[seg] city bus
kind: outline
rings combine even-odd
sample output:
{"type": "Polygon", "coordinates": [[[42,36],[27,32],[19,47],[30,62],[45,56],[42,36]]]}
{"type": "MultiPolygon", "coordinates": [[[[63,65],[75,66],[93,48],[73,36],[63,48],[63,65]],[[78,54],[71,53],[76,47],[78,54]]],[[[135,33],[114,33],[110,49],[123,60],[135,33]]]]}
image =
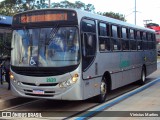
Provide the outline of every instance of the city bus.
{"type": "Polygon", "coordinates": [[[11,73],[10,75],[12,92],[17,96],[32,98],[39,98],[59,100],[85,100],[92,97],[97,102],[104,102],[107,96],[110,91],[139,80],[139,84],[144,84],[147,76],[157,69],[156,47],[155,34],[154,30],[149,29],[132,25],[122,21],[79,10],[69,9],[43,9],[41,10],[35,10],[23,12],[15,15],[13,18],[12,28],[13,30],[11,48],[12,46],[11,57],[11,73]]]}

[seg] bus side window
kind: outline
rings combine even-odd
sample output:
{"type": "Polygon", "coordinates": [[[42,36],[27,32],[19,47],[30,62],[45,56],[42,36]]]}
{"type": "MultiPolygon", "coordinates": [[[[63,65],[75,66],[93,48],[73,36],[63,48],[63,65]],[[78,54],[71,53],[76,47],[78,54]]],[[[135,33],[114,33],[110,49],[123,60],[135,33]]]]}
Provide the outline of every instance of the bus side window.
{"type": "Polygon", "coordinates": [[[137,50],[140,50],[138,51],[143,50],[143,40],[142,42],[143,38],[143,32],[137,31],[136,32],[137,45],[137,50]]]}
{"type": "Polygon", "coordinates": [[[96,32],[95,23],[93,20],[83,19],[82,22],[82,31],[84,32],[88,32],[95,33],[96,32]]]}
{"type": "Polygon", "coordinates": [[[109,31],[109,27],[110,27],[108,23],[100,23],[98,24],[99,36],[99,50],[105,52],[106,51],[110,51],[110,46],[109,31]]]}
{"type": "Polygon", "coordinates": [[[129,45],[128,34],[127,36],[128,32],[128,29],[123,27],[122,28],[122,37],[121,35],[122,43],[122,50],[129,50],[129,45]]]}
{"type": "Polygon", "coordinates": [[[151,48],[152,49],[156,49],[156,38],[155,34],[152,33],[151,36],[151,45],[152,43],[151,48]]]}
{"type": "Polygon", "coordinates": [[[130,50],[137,50],[137,49],[136,45],[137,47],[136,43],[137,45],[136,41],[137,43],[136,39],[135,30],[131,29],[129,31],[130,45],[130,50]]]}
{"type": "Polygon", "coordinates": [[[112,44],[112,50],[117,51],[117,50],[121,50],[121,45],[120,36],[120,32],[119,34],[120,30],[119,27],[115,25],[112,25],[111,30],[112,42],[111,40],[112,44]]]}
{"type": "Polygon", "coordinates": [[[82,19],[81,24],[81,31],[82,35],[81,33],[82,43],[82,52],[83,54],[82,61],[83,59],[82,64],[82,68],[84,72],[87,69],[94,59],[96,51],[96,22],[93,20],[85,18],[86,19],[82,19]]]}
{"type": "Polygon", "coordinates": [[[141,39],[143,42],[142,41],[143,45],[143,50],[148,50],[148,42],[146,38],[146,32],[141,31],[143,32],[140,33],[141,39]]]}
{"type": "Polygon", "coordinates": [[[83,53],[84,57],[93,57],[95,55],[96,47],[96,25],[94,20],[87,19],[83,19],[82,22],[81,26],[82,30],[83,44],[83,53]]]}
{"type": "Polygon", "coordinates": [[[152,42],[153,44],[153,49],[156,49],[156,35],[154,33],[153,36],[154,38],[152,42]]]}
{"type": "Polygon", "coordinates": [[[83,53],[85,57],[91,57],[95,55],[95,50],[96,46],[95,42],[96,43],[95,35],[90,34],[88,33],[89,34],[84,34],[84,39],[83,40],[84,46],[83,53]]]}

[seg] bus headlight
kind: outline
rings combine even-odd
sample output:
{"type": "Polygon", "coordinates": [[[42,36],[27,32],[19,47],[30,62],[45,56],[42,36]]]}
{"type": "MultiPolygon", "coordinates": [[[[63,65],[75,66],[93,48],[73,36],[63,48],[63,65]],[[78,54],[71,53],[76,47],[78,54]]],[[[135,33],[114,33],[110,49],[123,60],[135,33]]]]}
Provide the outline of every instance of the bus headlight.
{"type": "Polygon", "coordinates": [[[68,80],[61,83],[59,83],[59,87],[62,88],[67,87],[77,82],[79,75],[78,74],[74,74],[74,76],[70,79],[68,79],[68,80]]]}
{"type": "Polygon", "coordinates": [[[13,73],[10,72],[10,79],[13,80],[15,79],[13,73]]]}
{"type": "Polygon", "coordinates": [[[10,80],[13,80],[13,82],[17,83],[17,81],[14,76],[12,72],[8,73],[10,74],[10,80]]]}
{"type": "Polygon", "coordinates": [[[12,75],[10,75],[10,79],[13,80],[14,78],[14,76],[12,75]]]}

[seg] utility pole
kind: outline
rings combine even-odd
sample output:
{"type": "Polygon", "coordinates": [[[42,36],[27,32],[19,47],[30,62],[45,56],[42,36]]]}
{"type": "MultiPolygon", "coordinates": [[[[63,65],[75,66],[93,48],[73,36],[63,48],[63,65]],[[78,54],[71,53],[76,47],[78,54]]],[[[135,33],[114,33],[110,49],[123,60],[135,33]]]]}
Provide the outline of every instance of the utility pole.
{"type": "Polygon", "coordinates": [[[134,10],[135,14],[135,26],[136,24],[136,11],[137,13],[136,8],[136,0],[135,1],[135,12],[134,10]]]}
{"type": "Polygon", "coordinates": [[[50,9],[50,0],[48,0],[48,3],[50,9]]]}

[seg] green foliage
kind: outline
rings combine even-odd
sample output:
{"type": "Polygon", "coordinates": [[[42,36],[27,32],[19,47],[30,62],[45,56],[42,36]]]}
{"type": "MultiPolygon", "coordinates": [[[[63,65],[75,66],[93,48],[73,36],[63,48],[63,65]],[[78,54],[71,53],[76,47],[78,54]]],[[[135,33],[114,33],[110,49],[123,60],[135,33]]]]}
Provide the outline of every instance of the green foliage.
{"type": "Polygon", "coordinates": [[[98,14],[108,17],[109,17],[123,21],[126,21],[125,16],[122,14],[111,12],[103,12],[105,13],[98,12],[98,14]]]}
{"type": "Polygon", "coordinates": [[[5,15],[9,15],[7,16],[11,15],[11,17],[14,13],[14,9],[12,7],[15,5],[16,1],[17,0],[5,0],[1,2],[0,5],[0,14],[5,15]]]}
{"type": "Polygon", "coordinates": [[[87,4],[87,5],[84,3],[80,1],[75,1],[75,3],[70,2],[66,0],[62,1],[58,3],[55,3],[55,2],[51,4],[51,8],[74,8],[83,10],[87,11],[94,12],[95,8],[94,5],[90,4],[87,4]]]}
{"type": "Polygon", "coordinates": [[[29,10],[37,9],[48,8],[48,4],[45,4],[47,3],[45,2],[49,0],[3,0],[5,1],[0,2],[0,14],[11,16],[12,16],[17,13],[20,12],[24,11],[29,10]]]}
{"type": "MultiPolygon", "coordinates": [[[[0,3],[0,14],[11,16],[12,16],[17,13],[20,12],[28,10],[40,9],[44,8],[48,8],[48,6],[49,6],[47,2],[49,1],[47,0],[5,0],[1,2],[0,3]]],[[[92,11],[92,13],[95,9],[94,5],[90,4],[86,4],[80,1],[75,1],[75,3],[70,2],[66,0],[60,2],[54,3],[51,4],[51,8],[73,8],[80,9],[88,11],[92,11]]]]}
{"type": "MultiPolygon", "coordinates": [[[[12,16],[17,13],[20,12],[28,10],[40,9],[44,8],[48,8],[49,5],[47,4],[48,0],[5,0],[1,2],[0,3],[0,14],[5,15],[12,16]]],[[[94,5],[90,4],[86,4],[80,1],[75,1],[75,3],[70,2],[66,0],[60,2],[54,3],[56,2],[51,3],[51,8],[74,8],[83,10],[93,12],[95,11],[95,9],[94,5]]],[[[99,12],[98,14],[113,18],[118,19],[124,21],[126,21],[124,15],[118,13],[110,12],[105,12],[103,13],[99,12]]]]}

